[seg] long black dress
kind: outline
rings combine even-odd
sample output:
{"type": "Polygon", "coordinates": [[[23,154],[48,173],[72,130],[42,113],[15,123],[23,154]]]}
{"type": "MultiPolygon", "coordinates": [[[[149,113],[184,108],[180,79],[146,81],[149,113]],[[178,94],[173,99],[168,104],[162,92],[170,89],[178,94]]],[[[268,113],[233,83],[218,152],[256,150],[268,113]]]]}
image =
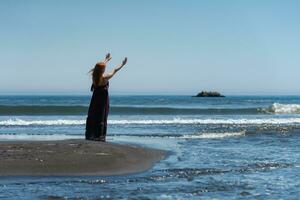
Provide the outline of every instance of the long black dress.
{"type": "Polygon", "coordinates": [[[107,85],[99,86],[95,87],[92,85],[93,94],[91,100],[89,108],[88,115],[86,122],[86,129],[85,136],[87,140],[94,140],[105,141],[107,128],[107,120],[109,109],[109,97],[108,93],[109,83],[105,84],[107,85]]]}

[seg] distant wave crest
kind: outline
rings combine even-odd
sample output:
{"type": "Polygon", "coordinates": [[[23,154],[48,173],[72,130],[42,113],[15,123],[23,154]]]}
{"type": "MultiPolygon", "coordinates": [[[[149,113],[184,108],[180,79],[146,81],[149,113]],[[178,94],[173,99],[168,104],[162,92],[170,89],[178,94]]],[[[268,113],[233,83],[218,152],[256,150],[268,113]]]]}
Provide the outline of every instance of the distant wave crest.
{"type": "MultiPolygon", "coordinates": [[[[249,108],[200,108],[160,107],[146,107],[124,106],[111,106],[110,110],[110,114],[115,115],[115,114],[120,115],[247,115],[270,114],[300,114],[300,104],[287,104],[273,103],[270,107],[264,108],[259,107],[249,108]]],[[[51,105],[35,106],[37,105],[27,106],[23,105],[15,106],[0,105],[0,115],[40,115],[86,115],[88,110],[88,106],[77,106],[73,105],[67,106],[57,106],[51,105]]]]}
{"type": "MultiPolygon", "coordinates": [[[[204,115],[214,115],[243,114],[251,114],[251,115],[264,113],[264,111],[258,108],[184,108],[162,107],[146,107],[124,106],[113,106],[113,104],[110,108],[110,114],[138,115],[159,115],[182,114],[195,115],[199,114],[204,115]]],[[[68,106],[40,105],[31,105],[33,106],[23,105],[14,106],[6,105],[0,105],[0,115],[86,115],[89,107],[83,106],[76,106],[72,105],[68,106]]]]}

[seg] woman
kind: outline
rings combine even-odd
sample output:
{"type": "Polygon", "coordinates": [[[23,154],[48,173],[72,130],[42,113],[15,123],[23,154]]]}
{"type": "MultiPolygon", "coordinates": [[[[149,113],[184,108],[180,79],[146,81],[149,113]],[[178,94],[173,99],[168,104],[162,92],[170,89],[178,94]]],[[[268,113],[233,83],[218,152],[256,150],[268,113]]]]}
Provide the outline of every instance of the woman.
{"type": "Polygon", "coordinates": [[[93,84],[92,82],[91,90],[93,93],[89,108],[88,115],[86,123],[86,131],[85,136],[87,140],[94,140],[101,141],[105,142],[107,127],[107,120],[109,109],[109,97],[108,93],[109,81],[127,62],[127,58],[124,59],[123,62],[112,71],[108,73],[105,73],[106,63],[112,58],[108,52],[104,61],[96,63],[95,67],[90,71],[92,74],[92,78],[93,84]]]}

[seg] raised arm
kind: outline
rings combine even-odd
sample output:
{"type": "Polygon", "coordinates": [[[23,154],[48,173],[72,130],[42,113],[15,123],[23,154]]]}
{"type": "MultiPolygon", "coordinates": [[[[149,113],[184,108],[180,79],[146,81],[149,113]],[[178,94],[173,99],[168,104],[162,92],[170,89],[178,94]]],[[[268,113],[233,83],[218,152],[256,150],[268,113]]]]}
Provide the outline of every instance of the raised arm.
{"type": "Polygon", "coordinates": [[[107,80],[111,78],[127,63],[127,57],[125,57],[125,58],[120,65],[119,65],[114,69],[110,72],[103,75],[107,80]]]}

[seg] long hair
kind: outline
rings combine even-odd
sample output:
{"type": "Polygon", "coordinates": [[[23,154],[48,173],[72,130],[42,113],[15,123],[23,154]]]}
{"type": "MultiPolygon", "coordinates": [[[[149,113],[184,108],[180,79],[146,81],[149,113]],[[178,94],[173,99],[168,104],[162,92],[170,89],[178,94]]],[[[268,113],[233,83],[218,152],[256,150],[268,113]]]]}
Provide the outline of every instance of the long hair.
{"type": "Polygon", "coordinates": [[[103,74],[104,74],[106,65],[104,62],[98,62],[93,69],[90,70],[90,72],[92,75],[92,79],[93,83],[91,88],[91,92],[94,88],[94,87],[99,85],[101,79],[103,74]]]}

